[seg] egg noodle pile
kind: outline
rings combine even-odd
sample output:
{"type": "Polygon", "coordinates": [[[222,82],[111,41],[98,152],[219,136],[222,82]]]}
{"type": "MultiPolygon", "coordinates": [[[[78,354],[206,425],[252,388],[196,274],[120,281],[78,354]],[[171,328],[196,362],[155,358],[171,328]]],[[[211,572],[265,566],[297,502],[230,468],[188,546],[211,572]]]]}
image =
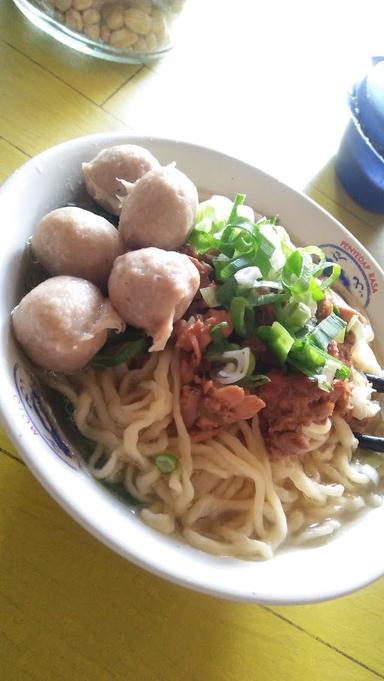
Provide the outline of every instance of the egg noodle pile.
{"type": "Polygon", "coordinates": [[[288,455],[274,460],[269,457],[255,416],[251,422],[239,421],[205,442],[192,443],[180,412],[180,387],[179,354],[175,348],[151,354],[143,369],[130,369],[125,365],[102,369],[89,368],[72,376],[47,378],[49,385],[67,397],[74,406],[74,421],[80,432],[97,444],[89,462],[90,471],[97,479],[123,483],[128,492],[141,502],[139,513],[144,522],[161,532],[181,536],[194,547],[212,553],[248,558],[271,558],[276,549],[285,542],[300,544],[332,534],[340,526],[342,517],[367,505],[378,505],[382,499],[375,490],[380,481],[378,472],[371,466],[351,460],[358,444],[348,424],[340,416],[302,428],[310,443],[304,456],[288,455]],[[166,476],[155,464],[155,456],[167,450],[178,458],[178,466],[166,476]]]}

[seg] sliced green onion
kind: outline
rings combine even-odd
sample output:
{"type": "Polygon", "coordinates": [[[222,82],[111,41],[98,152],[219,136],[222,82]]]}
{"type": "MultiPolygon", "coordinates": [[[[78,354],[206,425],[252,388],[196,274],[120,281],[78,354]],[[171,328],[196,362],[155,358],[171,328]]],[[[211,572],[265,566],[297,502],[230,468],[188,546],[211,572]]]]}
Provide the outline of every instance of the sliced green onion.
{"type": "Polygon", "coordinates": [[[282,283],[293,293],[298,293],[308,290],[310,280],[313,270],[313,264],[309,254],[303,249],[295,249],[287,259],[282,271],[282,283]]]}
{"type": "Polygon", "coordinates": [[[357,312],[356,314],[352,316],[347,325],[346,330],[348,332],[350,331],[354,333],[356,343],[366,339],[366,335],[364,327],[362,323],[359,319],[357,312]]]}
{"type": "MultiPolygon", "coordinates": [[[[325,255],[323,251],[318,247],[313,245],[309,246],[307,246],[302,249],[312,256],[314,255],[319,258],[319,262],[317,263],[313,263],[318,266],[322,266],[322,265],[325,261],[325,255]]],[[[313,262],[313,257],[312,260],[313,262]]]]}
{"type": "Polygon", "coordinates": [[[341,317],[341,314],[339,308],[338,309],[337,305],[333,304],[333,313],[340,317],[341,317]]]}
{"type": "Polygon", "coordinates": [[[254,354],[250,351],[248,369],[244,378],[243,378],[235,383],[241,387],[250,388],[254,388],[264,384],[270,382],[270,379],[266,376],[261,374],[257,374],[253,373],[255,369],[256,365],[256,359],[254,354]]]}
{"type": "Polygon", "coordinates": [[[220,280],[221,270],[225,267],[231,262],[230,257],[229,257],[222,252],[214,259],[214,263],[215,275],[216,280],[220,280]]]}
{"type": "Polygon", "coordinates": [[[252,307],[244,297],[235,297],[231,299],[230,308],[230,314],[234,330],[241,336],[245,338],[252,333],[253,320],[252,307]]]}
{"type": "Polygon", "coordinates": [[[220,286],[217,292],[217,297],[221,305],[226,308],[229,309],[231,302],[232,298],[236,295],[237,289],[237,283],[234,277],[229,278],[222,286],[220,286]]]}
{"type": "Polygon", "coordinates": [[[250,266],[242,269],[235,273],[235,279],[239,285],[245,288],[250,288],[255,286],[256,282],[262,278],[262,274],[260,270],[257,266],[250,266]]]}
{"type": "Polygon", "coordinates": [[[268,376],[261,374],[252,374],[249,376],[247,376],[243,379],[237,382],[240,387],[252,389],[256,388],[267,383],[271,382],[268,376]]]}
{"type": "Polygon", "coordinates": [[[351,372],[348,366],[345,365],[341,363],[337,371],[336,372],[336,378],[337,378],[341,380],[345,380],[349,377],[351,372]]]}
{"type": "Polygon", "coordinates": [[[266,342],[271,351],[277,356],[281,364],[284,364],[293,345],[296,340],[291,335],[280,323],[276,321],[270,326],[259,326],[256,332],[259,338],[266,342]]]}
{"type": "Polygon", "coordinates": [[[213,339],[214,343],[220,343],[220,342],[223,338],[222,330],[228,328],[229,326],[228,322],[226,321],[222,321],[211,328],[210,333],[213,339]]]}
{"type": "Polygon", "coordinates": [[[306,291],[292,294],[291,300],[297,304],[301,302],[305,304],[309,308],[311,312],[311,317],[315,317],[316,315],[318,303],[314,299],[309,290],[306,291]]]}
{"type": "Polygon", "coordinates": [[[222,337],[219,342],[210,344],[204,355],[206,359],[212,362],[222,362],[223,353],[240,349],[239,345],[228,341],[222,337]]]}
{"type": "Polygon", "coordinates": [[[323,290],[331,287],[339,277],[341,273],[341,265],[330,262],[325,262],[320,269],[316,271],[315,276],[317,276],[325,269],[331,268],[331,274],[325,279],[320,281],[320,286],[323,290]]]}
{"type": "Polygon", "coordinates": [[[261,279],[261,280],[255,282],[253,288],[257,289],[258,288],[268,288],[272,290],[283,291],[283,287],[281,283],[276,281],[270,280],[261,279]]]}
{"type": "Polygon", "coordinates": [[[212,285],[211,286],[205,287],[200,289],[200,292],[206,304],[211,308],[219,307],[220,303],[217,297],[218,286],[212,285]]]}
{"type": "Polygon", "coordinates": [[[336,362],[338,367],[335,374],[336,378],[343,380],[349,377],[350,373],[350,369],[340,361],[333,357],[306,338],[302,340],[296,340],[293,344],[286,361],[294,366],[307,375],[314,378],[321,373],[327,361],[336,362]]]}
{"type": "Polygon", "coordinates": [[[254,256],[253,264],[258,267],[261,271],[263,278],[270,276],[271,268],[271,264],[270,260],[262,251],[258,251],[254,256]]]}
{"type": "Polygon", "coordinates": [[[219,370],[216,376],[217,381],[225,385],[237,383],[247,375],[249,367],[251,355],[250,349],[249,347],[246,347],[238,349],[240,350],[224,352],[221,359],[226,362],[225,366],[219,370]]]}
{"type": "Polygon", "coordinates": [[[323,367],[327,359],[332,357],[329,355],[307,339],[303,340],[296,340],[293,344],[290,353],[289,359],[299,363],[309,371],[315,371],[318,369],[323,367]]]}
{"type": "Polygon", "coordinates": [[[102,479],[101,484],[109,490],[112,494],[116,496],[125,503],[130,506],[134,505],[137,506],[143,503],[129,493],[122,482],[113,482],[107,479],[102,479]]]}
{"type": "Polygon", "coordinates": [[[159,471],[163,474],[169,474],[175,470],[179,462],[177,457],[169,453],[164,453],[156,456],[154,460],[155,464],[159,471]]]}
{"type": "Polygon", "coordinates": [[[253,225],[255,221],[255,216],[254,211],[251,207],[247,205],[242,204],[237,206],[237,212],[238,220],[244,220],[248,221],[251,225],[253,225]]]}
{"type": "Polygon", "coordinates": [[[298,302],[292,301],[285,306],[280,308],[278,312],[278,321],[279,321],[292,332],[296,332],[303,328],[308,321],[312,318],[312,312],[308,305],[300,301],[298,302]]]}
{"type": "Polygon", "coordinates": [[[249,230],[249,226],[243,225],[241,231],[237,230],[237,233],[233,239],[232,244],[234,251],[237,255],[249,255],[256,252],[255,245],[255,239],[253,233],[249,230]]]}
{"type": "Polygon", "coordinates": [[[220,280],[224,282],[230,277],[238,272],[238,271],[248,267],[252,264],[252,259],[244,256],[231,261],[226,265],[220,269],[220,280]]]}
{"type": "Polygon", "coordinates": [[[270,293],[259,295],[258,296],[255,290],[255,294],[248,296],[248,300],[253,307],[257,307],[265,305],[270,304],[282,303],[288,301],[290,297],[288,293],[270,293]]]}
{"type": "Polygon", "coordinates": [[[233,202],[227,197],[220,195],[214,195],[199,204],[196,216],[195,228],[199,229],[201,224],[203,224],[208,227],[207,231],[211,231],[213,228],[217,229],[225,225],[232,209],[233,202]]]}
{"type": "Polygon", "coordinates": [[[248,377],[254,372],[256,364],[256,359],[254,353],[250,351],[248,368],[247,370],[246,377],[248,377]]]}
{"type": "Polygon", "coordinates": [[[275,250],[275,244],[259,229],[257,238],[259,247],[259,250],[269,261],[275,250]]]}
{"type": "Polygon", "coordinates": [[[107,349],[105,352],[100,352],[93,357],[91,364],[93,367],[103,368],[115,366],[129,361],[138,354],[146,349],[147,345],[145,338],[142,338],[135,341],[129,341],[119,347],[118,351],[113,353],[107,349]]]}
{"type": "Polygon", "coordinates": [[[220,241],[216,240],[212,234],[206,232],[193,229],[188,239],[188,243],[192,245],[196,249],[198,253],[203,254],[212,249],[220,249],[220,241]]]}
{"type": "Polygon", "coordinates": [[[300,276],[302,271],[303,263],[303,256],[301,252],[297,249],[291,253],[291,254],[287,259],[282,271],[281,275],[283,284],[288,288],[290,288],[292,283],[293,276],[295,282],[300,276]]]}
{"type": "Polygon", "coordinates": [[[323,350],[327,350],[328,345],[330,341],[339,338],[339,342],[343,342],[347,323],[335,314],[333,313],[329,315],[318,324],[310,335],[310,340],[323,350]]]}
{"type": "Polygon", "coordinates": [[[321,287],[318,283],[314,276],[311,276],[309,282],[309,291],[313,299],[317,302],[318,302],[324,299],[324,292],[321,287]]]}
{"type": "MultiPolygon", "coordinates": [[[[272,244],[274,249],[269,258],[271,272],[279,272],[285,264],[287,256],[282,247],[282,239],[287,237],[285,230],[278,229],[275,224],[260,225],[259,230],[268,241],[272,244]]],[[[270,272],[268,275],[271,278],[270,272]]]]}
{"type": "Polygon", "coordinates": [[[325,363],[323,368],[322,369],[322,375],[325,376],[326,382],[328,384],[331,386],[334,379],[339,368],[338,362],[335,361],[335,359],[328,359],[325,363]]]}
{"type": "MultiPolygon", "coordinates": [[[[332,375],[338,378],[347,378],[350,372],[347,366],[331,357],[326,351],[330,340],[344,341],[345,325],[336,311],[325,320],[316,325],[317,305],[340,274],[341,269],[338,264],[328,262],[323,251],[317,246],[294,248],[285,229],[276,224],[276,219],[263,218],[254,223],[253,210],[244,208],[245,194],[237,194],[230,208],[226,197],[217,197],[202,204],[189,240],[201,253],[215,248],[219,255],[214,258],[215,280],[222,285],[202,288],[201,294],[209,307],[216,307],[220,305],[229,310],[235,333],[245,338],[254,333],[255,321],[254,308],[269,304],[273,305],[278,319],[271,327],[260,327],[256,334],[263,338],[282,363],[288,362],[307,375],[313,377],[323,389],[331,389],[332,375]],[[267,289],[266,293],[257,294],[262,289],[267,289]]],[[[211,331],[213,343],[207,352],[217,359],[226,342],[223,336],[224,323],[215,326],[211,331]]],[[[255,369],[251,367],[243,380],[250,379],[255,369]]],[[[259,374],[253,381],[264,380],[259,374]]]]}
{"type": "Polygon", "coordinates": [[[237,208],[244,203],[246,196],[245,194],[237,193],[233,204],[232,209],[227,221],[227,224],[231,224],[236,218],[237,216],[237,208]]]}

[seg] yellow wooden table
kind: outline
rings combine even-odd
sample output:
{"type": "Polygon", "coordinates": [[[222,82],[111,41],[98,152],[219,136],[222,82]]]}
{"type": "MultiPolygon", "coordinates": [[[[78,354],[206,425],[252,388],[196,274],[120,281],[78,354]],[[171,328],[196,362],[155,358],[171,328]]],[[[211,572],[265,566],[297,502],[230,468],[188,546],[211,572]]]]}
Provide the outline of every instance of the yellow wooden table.
{"type": "MultiPolygon", "coordinates": [[[[30,26],[8,0],[0,3],[0,181],[35,153],[68,138],[104,130],[127,130],[174,136],[216,147],[253,163],[307,193],[343,222],[384,264],[384,217],[365,212],[349,199],[335,179],[333,158],[347,121],[346,89],[367,65],[369,56],[380,52],[383,22],[381,2],[291,2],[243,0],[189,0],[177,36],[175,49],[162,60],[149,66],[128,66],[105,63],[68,50],[30,26]]],[[[145,573],[108,550],[73,522],[48,496],[17,457],[12,445],[0,434],[0,680],[7,681],[102,681],[106,680],[181,681],[319,680],[358,681],[384,677],[384,580],[378,582],[354,594],[332,602],[302,607],[263,607],[227,602],[187,591],[145,573]]]]}

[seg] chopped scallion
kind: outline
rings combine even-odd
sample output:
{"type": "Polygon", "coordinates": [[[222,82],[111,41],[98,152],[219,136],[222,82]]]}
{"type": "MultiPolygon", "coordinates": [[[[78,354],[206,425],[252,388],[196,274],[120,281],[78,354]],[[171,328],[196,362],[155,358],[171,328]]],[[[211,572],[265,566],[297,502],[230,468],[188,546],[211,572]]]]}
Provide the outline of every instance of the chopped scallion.
{"type": "Polygon", "coordinates": [[[232,209],[227,221],[227,224],[231,224],[236,218],[237,216],[237,208],[244,203],[246,196],[245,194],[237,193],[233,204],[232,209]]]}
{"type": "Polygon", "coordinates": [[[259,295],[256,291],[246,298],[252,306],[257,307],[269,304],[273,304],[282,303],[288,301],[290,297],[288,293],[270,293],[259,295]]]}
{"type": "Polygon", "coordinates": [[[133,341],[129,341],[119,346],[117,350],[115,345],[105,350],[100,352],[93,357],[91,364],[95,367],[105,368],[120,365],[118,364],[126,363],[142,351],[146,350],[147,344],[145,339],[143,338],[133,341]]]}
{"type": "Polygon", "coordinates": [[[252,355],[248,346],[237,350],[224,352],[220,360],[226,363],[216,374],[216,380],[225,385],[234,384],[247,376],[252,355]]]}
{"type": "Polygon", "coordinates": [[[171,454],[166,452],[167,453],[160,454],[155,457],[155,464],[159,471],[163,474],[169,474],[175,470],[177,466],[179,461],[177,457],[171,454]]]}
{"type": "Polygon", "coordinates": [[[257,330],[257,334],[261,340],[265,341],[270,349],[278,358],[281,364],[284,364],[295,341],[289,332],[278,322],[274,322],[271,326],[260,326],[257,330]]]}
{"type": "Polygon", "coordinates": [[[350,369],[337,359],[333,357],[317,346],[307,338],[294,342],[287,358],[288,362],[307,375],[314,378],[320,374],[327,362],[331,361],[337,363],[337,368],[335,372],[335,377],[343,380],[349,377],[350,373],[350,369]]]}
{"type": "Polygon", "coordinates": [[[233,297],[230,306],[230,314],[234,330],[241,336],[245,338],[251,334],[253,330],[253,320],[252,307],[244,297],[233,297]]]}
{"type": "Polygon", "coordinates": [[[210,331],[210,333],[213,339],[214,343],[219,343],[223,339],[223,335],[222,330],[228,328],[229,326],[228,322],[226,321],[222,321],[214,326],[210,331]]]}
{"type": "Polygon", "coordinates": [[[310,340],[323,350],[327,350],[328,345],[331,340],[340,339],[338,342],[343,342],[347,323],[335,314],[331,313],[317,325],[310,335],[310,340]]]}
{"type": "Polygon", "coordinates": [[[218,287],[214,285],[209,286],[200,289],[200,292],[206,304],[211,308],[219,307],[220,303],[217,297],[217,293],[218,287]]]}
{"type": "Polygon", "coordinates": [[[321,280],[320,283],[321,289],[324,290],[331,287],[339,277],[341,273],[341,265],[330,262],[325,261],[316,271],[313,276],[318,276],[326,270],[330,269],[330,274],[326,278],[321,280]]]}

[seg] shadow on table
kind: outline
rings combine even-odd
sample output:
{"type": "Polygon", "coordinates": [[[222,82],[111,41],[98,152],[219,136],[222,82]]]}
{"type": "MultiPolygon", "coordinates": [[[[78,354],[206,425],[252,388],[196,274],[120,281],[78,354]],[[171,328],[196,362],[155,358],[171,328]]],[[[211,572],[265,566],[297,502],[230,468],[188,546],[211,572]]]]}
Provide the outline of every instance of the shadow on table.
{"type": "Polygon", "coordinates": [[[266,609],[256,606],[219,600],[183,589],[153,576],[117,556],[89,535],[65,514],[45,492],[21,463],[3,455],[0,459],[0,484],[2,491],[2,511],[0,521],[0,557],[2,577],[0,581],[0,636],[4,634],[1,658],[7,680],[29,678],[41,681],[108,680],[178,681],[187,680],[222,681],[258,678],[258,670],[263,669],[262,678],[281,679],[287,666],[295,679],[311,666],[311,655],[305,655],[305,645],[318,645],[266,609]],[[297,657],[297,648],[304,645],[301,655],[297,657]]]}

